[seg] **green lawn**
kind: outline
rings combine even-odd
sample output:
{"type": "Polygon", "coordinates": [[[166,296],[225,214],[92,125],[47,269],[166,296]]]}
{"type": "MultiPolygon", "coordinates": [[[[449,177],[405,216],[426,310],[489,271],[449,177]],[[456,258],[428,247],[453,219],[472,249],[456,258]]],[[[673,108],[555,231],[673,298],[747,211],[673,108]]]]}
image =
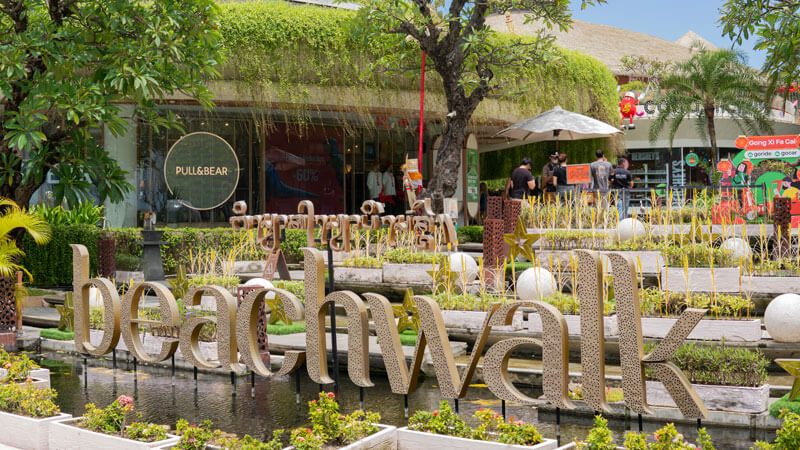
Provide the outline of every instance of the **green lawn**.
{"type": "Polygon", "coordinates": [[[269,324],[267,326],[267,335],[285,335],[305,332],[306,326],[304,322],[294,322],[290,325],[287,325],[281,322],[273,325],[269,324]]]}
{"type": "Polygon", "coordinates": [[[69,341],[74,339],[74,333],[69,331],[62,331],[56,328],[51,328],[49,329],[42,329],[39,335],[43,338],[62,341],[69,341]]]}

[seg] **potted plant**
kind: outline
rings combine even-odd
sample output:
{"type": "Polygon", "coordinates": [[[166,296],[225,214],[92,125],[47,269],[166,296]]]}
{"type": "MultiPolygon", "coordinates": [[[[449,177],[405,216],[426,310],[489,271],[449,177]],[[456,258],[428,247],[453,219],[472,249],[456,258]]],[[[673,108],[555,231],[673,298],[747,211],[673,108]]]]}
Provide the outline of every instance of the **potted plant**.
{"type": "Polygon", "coordinates": [[[266,450],[279,450],[285,448],[280,439],[284,430],[276,430],[273,434],[273,439],[267,443],[259,441],[249,435],[239,438],[233,434],[225,433],[218,429],[212,429],[213,425],[210,421],[205,421],[199,425],[190,425],[186,420],[182,419],[177,422],[175,434],[181,437],[177,443],[160,447],[164,449],[195,450],[216,449],[243,449],[266,450]]]}
{"type": "Polygon", "coordinates": [[[396,427],[377,424],[381,416],[377,413],[358,410],[346,416],[340,413],[338,404],[333,393],[320,392],[318,400],[309,401],[309,417],[311,421],[311,427],[300,427],[292,431],[290,437],[290,443],[296,450],[313,450],[320,449],[324,446],[338,446],[343,449],[352,450],[379,448],[394,448],[396,427]]]}
{"type": "MultiPolygon", "coordinates": [[[[769,385],[766,384],[769,361],[761,351],[721,345],[704,345],[685,342],[674,354],[671,361],[686,374],[694,389],[709,410],[756,414],[763,412],[767,409],[769,402],[769,385]]],[[[647,398],[649,404],[655,406],[677,407],[661,382],[649,380],[646,384],[647,398]]]]}
{"type": "Polygon", "coordinates": [[[168,426],[139,422],[128,423],[128,417],[134,412],[133,398],[122,395],[104,409],[99,409],[93,404],[87,404],[85,413],[83,417],[54,422],[51,426],[49,440],[51,450],[68,449],[82,450],[91,449],[139,449],[156,448],[178,442],[179,438],[168,433],[168,426]]]}
{"type": "Polygon", "coordinates": [[[800,415],[794,412],[783,410],[780,416],[783,420],[783,424],[776,434],[775,442],[770,444],[762,441],[756,441],[754,449],[761,450],[792,450],[800,448],[800,415]]]}
{"type": "Polygon", "coordinates": [[[683,308],[701,308],[709,310],[710,317],[700,321],[689,335],[687,339],[702,340],[722,340],[734,342],[757,342],[762,338],[761,320],[757,318],[750,318],[749,314],[753,307],[752,301],[739,296],[723,294],[708,295],[689,292],[685,294],[665,293],[656,288],[651,288],[640,291],[640,300],[643,315],[642,320],[642,337],[663,338],[677,321],[683,308]]]}
{"type": "Polygon", "coordinates": [[[50,377],[49,370],[40,368],[35,362],[25,355],[21,354],[10,354],[0,348],[0,378],[3,383],[13,383],[30,382],[35,388],[46,389],[50,387],[50,377]]]}
{"type": "Polygon", "coordinates": [[[697,443],[693,444],[686,441],[684,436],[675,429],[674,424],[670,423],[653,433],[652,437],[648,438],[647,434],[630,432],[625,435],[624,443],[621,447],[614,444],[612,433],[608,428],[606,419],[599,415],[594,418],[594,426],[584,441],[578,440],[559,448],[559,450],[656,450],[664,449],[679,450],[715,450],[710,437],[704,428],[699,428],[697,443]]]}
{"type": "Polygon", "coordinates": [[[542,438],[533,425],[518,421],[511,417],[507,421],[490,409],[480,408],[474,415],[480,424],[474,428],[467,425],[464,420],[452,411],[447,402],[443,400],[438,411],[417,411],[409,420],[409,426],[397,430],[397,446],[398,450],[425,448],[496,449],[525,449],[548,450],[557,448],[557,441],[542,438]]]}
{"type": "Polygon", "coordinates": [[[60,413],[54,402],[57,393],[52,389],[40,389],[35,387],[30,383],[11,383],[0,385],[0,427],[3,431],[0,435],[0,443],[12,447],[37,450],[49,448],[50,423],[71,418],[69,414],[60,413]]]}

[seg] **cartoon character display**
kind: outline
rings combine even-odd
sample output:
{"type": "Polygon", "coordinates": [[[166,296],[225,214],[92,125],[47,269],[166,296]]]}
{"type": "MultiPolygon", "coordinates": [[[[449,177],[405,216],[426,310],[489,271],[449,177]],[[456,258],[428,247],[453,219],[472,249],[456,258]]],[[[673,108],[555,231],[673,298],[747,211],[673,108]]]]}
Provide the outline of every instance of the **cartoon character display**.
{"type": "Polygon", "coordinates": [[[717,170],[721,173],[720,186],[720,203],[712,208],[713,222],[717,224],[728,223],[740,224],[745,223],[745,219],[754,220],[760,212],[752,191],[747,186],[753,166],[752,162],[746,159],[741,161],[736,165],[729,159],[722,159],[717,165],[717,170]],[[734,189],[734,186],[743,186],[739,189],[734,189]]]}
{"type": "Polygon", "coordinates": [[[625,129],[625,118],[629,119],[628,129],[635,129],[635,126],[633,122],[634,117],[644,115],[644,111],[637,112],[637,107],[638,101],[633,92],[630,91],[625,93],[619,105],[621,117],[621,128],[625,129]]]}

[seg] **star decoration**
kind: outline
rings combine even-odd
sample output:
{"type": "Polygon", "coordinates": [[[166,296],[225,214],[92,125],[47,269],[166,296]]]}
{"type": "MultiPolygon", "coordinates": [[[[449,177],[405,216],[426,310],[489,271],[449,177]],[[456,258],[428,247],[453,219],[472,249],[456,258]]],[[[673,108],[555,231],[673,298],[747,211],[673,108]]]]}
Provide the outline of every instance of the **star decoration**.
{"type": "Polygon", "coordinates": [[[394,314],[398,319],[398,325],[397,323],[398,332],[401,333],[410,328],[419,334],[419,317],[417,307],[413,299],[413,292],[411,288],[407,288],[402,305],[393,305],[392,308],[394,314]]]}
{"type": "Polygon", "coordinates": [[[799,397],[800,397],[800,359],[776,359],[775,362],[790,374],[795,377],[790,394],[789,393],[788,401],[793,401],[799,397]]]}
{"type": "Polygon", "coordinates": [[[509,246],[509,256],[513,262],[519,254],[523,255],[528,261],[534,262],[534,258],[533,245],[536,239],[536,235],[528,234],[522,218],[520,217],[516,225],[513,233],[504,235],[504,240],[509,246]]]}

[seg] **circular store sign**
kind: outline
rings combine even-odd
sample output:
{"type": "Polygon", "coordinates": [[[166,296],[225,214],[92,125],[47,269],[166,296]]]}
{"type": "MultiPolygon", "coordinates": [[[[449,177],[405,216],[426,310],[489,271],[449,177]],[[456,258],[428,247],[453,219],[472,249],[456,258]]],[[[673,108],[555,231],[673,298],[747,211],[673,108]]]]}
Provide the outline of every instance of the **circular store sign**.
{"type": "Polygon", "coordinates": [[[692,152],[688,154],[687,154],[685,158],[685,161],[687,165],[691,167],[695,167],[699,163],[699,159],[698,155],[692,152]]]}
{"type": "Polygon", "coordinates": [[[215,134],[204,132],[195,132],[184,136],[171,147],[164,162],[164,173],[167,186],[171,194],[185,206],[198,210],[206,210],[215,208],[223,204],[233,195],[239,181],[239,162],[234,150],[225,140],[215,134]]]}

